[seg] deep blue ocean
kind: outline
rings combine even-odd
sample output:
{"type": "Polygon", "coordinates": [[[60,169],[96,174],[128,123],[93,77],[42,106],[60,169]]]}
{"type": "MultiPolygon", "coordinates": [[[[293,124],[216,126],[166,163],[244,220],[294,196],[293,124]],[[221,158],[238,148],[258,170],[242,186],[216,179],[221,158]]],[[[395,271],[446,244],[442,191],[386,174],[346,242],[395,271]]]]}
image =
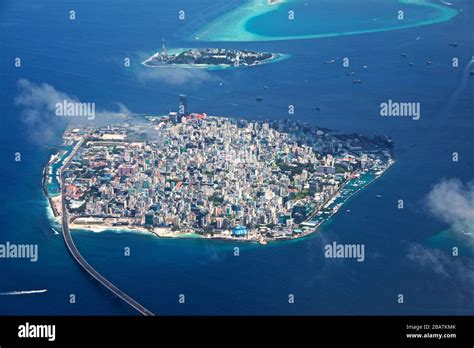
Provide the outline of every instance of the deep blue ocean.
{"type": "MultiPolygon", "coordinates": [[[[191,43],[184,38],[229,8],[228,0],[145,0],[133,2],[120,0],[24,1],[2,0],[0,4],[0,158],[0,242],[39,244],[39,261],[0,259],[0,292],[47,289],[47,293],[0,297],[0,314],[75,314],[136,315],[134,311],[89,277],[73,260],[60,235],[53,235],[47,213],[48,207],[41,188],[41,174],[53,151],[31,140],[15,101],[18,80],[23,78],[35,83],[45,83],[82,101],[94,102],[102,109],[116,109],[116,103],[124,103],[132,112],[158,114],[176,109],[180,92],[186,94],[191,111],[253,119],[276,119],[288,117],[288,105],[295,105],[293,118],[341,131],[388,135],[394,139],[397,163],[381,178],[357,195],[316,234],[301,240],[260,245],[196,239],[164,239],[132,233],[96,233],[80,231],[73,233],[78,247],[89,263],[114,283],[158,315],[189,314],[277,314],[474,314],[473,253],[469,245],[445,232],[451,227],[434,216],[425,205],[426,197],[434,185],[444,178],[458,178],[465,184],[474,177],[474,78],[464,71],[474,53],[474,3],[470,0],[451,0],[463,12],[450,21],[410,29],[309,40],[211,44],[220,47],[244,48],[291,54],[290,59],[257,67],[204,72],[182,72],[148,78],[140,62],[160,48],[164,36],[168,47],[206,46],[205,42],[191,43]],[[379,104],[389,99],[421,102],[421,120],[379,117],[379,104]],[[323,245],[334,242],[365,244],[366,261],[325,259],[323,245]],[[439,260],[415,262],[408,257],[414,244],[443,257],[439,260]],[[341,57],[351,57],[351,67],[364,82],[355,85],[340,62],[341,57]],[[187,19],[184,23],[177,20],[177,12],[186,8],[187,19]],[[454,70],[450,64],[452,57],[459,57],[460,67],[454,70]],[[124,57],[131,57],[132,67],[123,68],[124,57]],[[452,258],[452,246],[460,247],[460,256],[452,258]],[[22,57],[22,68],[14,68],[15,57],[22,57]],[[77,19],[71,23],[67,12],[73,8],[77,19]],[[405,200],[405,210],[397,209],[397,199],[405,200]],[[442,265],[448,272],[440,272],[435,261],[450,263],[442,265]],[[14,152],[21,152],[22,162],[14,162],[14,152]],[[452,152],[459,152],[460,161],[452,162],[452,152]],[[123,256],[124,247],[131,247],[131,257],[123,256]],[[177,303],[181,293],[186,295],[186,304],[177,303]],[[240,257],[233,256],[234,246],[240,246],[240,257]],[[76,304],[69,304],[70,293],[76,294],[76,304]],[[295,294],[295,304],[288,304],[289,293],[295,294]],[[404,304],[397,303],[397,294],[404,294],[404,304]],[[337,59],[337,64],[323,64],[329,59],[337,59]],[[259,104],[255,99],[258,95],[264,98],[259,104]],[[458,47],[448,46],[455,41],[458,47]]],[[[58,129],[49,145],[60,145],[62,131],[58,129]]],[[[341,2],[341,20],[344,21],[344,6],[341,2]]]]}

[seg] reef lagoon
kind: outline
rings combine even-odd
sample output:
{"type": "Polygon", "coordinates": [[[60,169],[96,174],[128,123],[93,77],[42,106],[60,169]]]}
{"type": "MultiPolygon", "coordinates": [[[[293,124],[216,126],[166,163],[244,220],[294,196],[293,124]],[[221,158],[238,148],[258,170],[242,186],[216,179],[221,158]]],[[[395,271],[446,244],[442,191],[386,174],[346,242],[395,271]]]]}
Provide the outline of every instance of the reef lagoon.
{"type": "Polygon", "coordinates": [[[193,35],[192,39],[204,41],[267,41],[317,38],[359,34],[409,28],[447,21],[456,16],[460,12],[446,3],[436,2],[428,0],[365,0],[361,7],[361,0],[320,0],[316,1],[300,0],[286,0],[271,5],[265,0],[250,0],[233,10],[213,20],[193,35]],[[288,18],[291,10],[294,16],[292,21],[288,18]],[[399,11],[403,11],[403,19],[399,19],[399,11]]]}

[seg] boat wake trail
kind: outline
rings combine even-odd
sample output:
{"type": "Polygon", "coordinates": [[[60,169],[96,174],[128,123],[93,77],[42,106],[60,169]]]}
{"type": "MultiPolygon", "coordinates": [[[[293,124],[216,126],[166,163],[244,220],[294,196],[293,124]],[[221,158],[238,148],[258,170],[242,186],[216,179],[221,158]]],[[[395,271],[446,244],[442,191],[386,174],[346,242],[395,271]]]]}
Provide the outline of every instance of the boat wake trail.
{"type": "Polygon", "coordinates": [[[466,87],[470,78],[471,70],[474,65],[474,57],[467,65],[463,71],[462,76],[461,82],[458,87],[453,94],[454,97],[457,97],[462,90],[466,87]]]}
{"type": "Polygon", "coordinates": [[[4,292],[0,293],[0,296],[6,296],[11,295],[9,296],[16,295],[23,295],[40,293],[44,293],[48,291],[47,289],[40,289],[38,290],[30,290],[18,291],[4,292]]]}
{"type": "Polygon", "coordinates": [[[446,102],[445,106],[442,110],[443,114],[445,112],[453,106],[461,94],[467,86],[470,79],[471,70],[474,66],[474,59],[472,59],[466,66],[463,71],[462,74],[461,80],[458,85],[450,95],[447,102],[446,102]]]}

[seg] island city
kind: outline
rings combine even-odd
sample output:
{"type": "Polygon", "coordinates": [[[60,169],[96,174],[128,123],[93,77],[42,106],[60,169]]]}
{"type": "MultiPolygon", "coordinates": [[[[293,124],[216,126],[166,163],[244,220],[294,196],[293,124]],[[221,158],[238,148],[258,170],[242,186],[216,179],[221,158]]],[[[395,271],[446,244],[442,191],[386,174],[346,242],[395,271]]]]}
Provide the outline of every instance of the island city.
{"type": "Polygon", "coordinates": [[[64,144],[59,152],[53,156],[44,171],[44,189],[55,216],[60,218],[64,206],[68,211],[71,229],[125,230],[146,231],[162,237],[202,237],[252,241],[264,244],[272,240],[298,238],[315,232],[319,226],[337,212],[349,198],[385,172],[394,162],[392,155],[392,141],[384,136],[369,137],[356,134],[342,134],[295,121],[281,120],[269,122],[210,116],[203,113],[189,113],[186,106],[186,98],[183,94],[180,98],[179,111],[159,116],[124,115],[100,126],[90,124],[70,125],[63,134],[64,144]]]}

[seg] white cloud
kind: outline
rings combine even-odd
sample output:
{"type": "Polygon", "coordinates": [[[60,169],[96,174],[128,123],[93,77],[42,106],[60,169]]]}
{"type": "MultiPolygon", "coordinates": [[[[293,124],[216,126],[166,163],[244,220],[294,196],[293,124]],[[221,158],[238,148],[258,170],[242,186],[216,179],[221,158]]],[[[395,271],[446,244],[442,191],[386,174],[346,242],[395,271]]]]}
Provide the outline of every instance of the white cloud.
{"type": "Polygon", "coordinates": [[[407,258],[414,263],[423,268],[428,268],[432,270],[436,273],[445,277],[449,277],[448,271],[446,267],[447,262],[446,257],[441,251],[437,250],[429,250],[418,244],[412,244],[409,248],[407,258]]]}
{"type": "MultiPolygon", "coordinates": [[[[69,103],[79,103],[81,102],[77,97],[71,96],[54,88],[51,84],[43,83],[37,84],[25,79],[20,79],[17,83],[18,93],[15,99],[15,104],[21,109],[21,120],[25,124],[29,140],[35,143],[44,144],[54,141],[66,126],[70,119],[56,116],[56,104],[66,101],[69,103]]],[[[115,103],[118,107],[118,111],[105,110],[103,109],[97,110],[97,114],[100,118],[111,117],[122,115],[128,115],[132,112],[122,103],[115,103]]],[[[91,120],[79,117],[74,119],[74,122],[90,122],[91,120]]],[[[94,122],[101,122],[96,117],[94,122]]]]}
{"type": "Polygon", "coordinates": [[[474,284],[474,260],[457,256],[452,256],[440,250],[426,248],[419,244],[410,244],[408,251],[407,258],[413,263],[425,270],[433,271],[438,275],[454,282],[458,283],[472,295],[471,291],[474,284]]]}
{"type": "Polygon", "coordinates": [[[15,100],[17,105],[29,108],[39,109],[44,108],[51,111],[54,111],[56,103],[66,100],[72,102],[77,102],[77,99],[57,90],[52,86],[46,83],[38,84],[33,83],[25,79],[21,79],[16,83],[20,93],[15,100]]]}
{"type": "Polygon", "coordinates": [[[69,102],[77,102],[77,99],[57,90],[52,86],[46,83],[38,84],[33,83],[25,79],[21,79],[17,81],[18,93],[15,99],[15,104],[22,109],[21,118],[26,127],[28,134],[30,140],[36,143],[46,143],[54,138],[56,133],[65,126],[66,122],[65,120],[55,116],[55,107],[56,103],[62,103],[65,99],[69,102]]]}
{"type": "Polygon", "coordinates": [[[217,81],[221,79],[202,69],[188,68],[164,67],[154,68],[150,67],[146,67],[138,71],[137,78],[140,82],[157,81],[165,83],[169,85],[179,86],[188,84],[191,85],[198,85],[206,82],[217,81]]]}
{"type": "Polygon", "coordinates": [[[427,197],[427,205],[433,215],[439,219],[450,225],[454,232],[461,233],[474,233],[474,181],[465,185],[458,179],[446,179],[435,185],[427,197]]]}
{"type": "Polygon", "coordinates": [[[118,113],[121,114],[126,114],[128,115],[132,113],[123,103],[117,102],[119,103],[116,103],[119,108],[118,113]]]}
{"type": "Polygon", "coordinates": [[[96,123],[101,121],[101,119],[108,118],[104,121],[106,122],[110,122],[112,118],[118,116],[131,115],[132,113],[123,103],[117,102],[115,104],[118,108],[118,110],[116,111],[101,109],[100,108],[97,112],[97,116],[100,116],[94,121],[98,121],[96,123]]]}

